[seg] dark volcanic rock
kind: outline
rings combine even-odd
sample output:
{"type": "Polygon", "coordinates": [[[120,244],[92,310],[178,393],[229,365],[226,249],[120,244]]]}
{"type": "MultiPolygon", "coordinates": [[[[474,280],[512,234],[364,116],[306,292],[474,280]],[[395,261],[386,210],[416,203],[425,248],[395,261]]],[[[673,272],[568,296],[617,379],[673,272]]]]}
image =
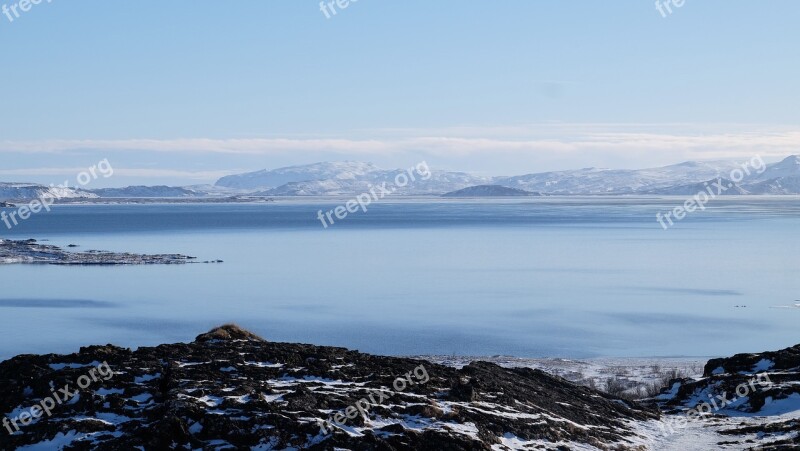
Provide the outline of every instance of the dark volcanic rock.
{"type": "Polygon", "coordinates": [[[698,379],[678,379],[656,399],[664,410],[685,410],[695,408],[699,405],[714,400],[720,405],[712,410],[716,413],[727,414],[758,414],[767,404],[793,397],[800,397],[800,345],[779,351],[756,354],[740,354],[729,358],[711,359],[705,367],[703,377],[698,379]]]}
{"type": "Polygon", "coordinates": [[[713,359],[708,362],[704,370],[704,376],[710,376],[715,373],[750,373],[768,370],[772,371],[785,370],[789,370],[796,371],[800,370],[800,344],[794,347],[772,352],[766,352],[758,354],[738,354],[732,357],[727,358],[713,359]],[[761,363],[762,367],[758,368],[761,363]]]}
{"type": "Polygon", "coordinates": [[[536,370],[503,368],[478,361],[459,370],[419,360],[374,356],[338,348],[268,342],[234,326],[225,326],[200,336],[193,343],[164,345],[131,351],[109,345],[83,348],[75,355],[19,356],[0,364],[0,412],[11,418],[51,395],[51,388],[72,384],[96,365],[107,362],[114,375],[80,391],[79,400],[54,407],[52,417],[40,419],[10,436],[0,429],[0,449],[6,450],[56,439],[68,450],[270,449],[355,450],[489,450],[507,440],[517,440],[546,449],[569,449],[570,442],[607,449],[635,449],[633,423],[658,418],[656,411],[585,388],[536,370]],[[374,401],[365,412],[339,426],[322,423],[371,396],[374,401]]]}
{"type": "Polygon", "coordinates": [[[728,437],[740,436],[740,441],[727,443],[741,444],[742,449],[776,450],[800,449],[800,423],[796,418],[789,420],[777,416],[786,414],[795,415],[800,406],[800,345],[785,350],[752,354],[740,354],[729,358],[711,359],[705,367],[703,377],[695,379],[677,379],[654,400],[664,412],[679,414],[691,412],[704,414],[705,418],[751,418],[758,417],[757,421],[743,422],[737,426],[724,428],[717,432],[728,437]],[[753,436],[761,440],[757,448],[753,436]]]}

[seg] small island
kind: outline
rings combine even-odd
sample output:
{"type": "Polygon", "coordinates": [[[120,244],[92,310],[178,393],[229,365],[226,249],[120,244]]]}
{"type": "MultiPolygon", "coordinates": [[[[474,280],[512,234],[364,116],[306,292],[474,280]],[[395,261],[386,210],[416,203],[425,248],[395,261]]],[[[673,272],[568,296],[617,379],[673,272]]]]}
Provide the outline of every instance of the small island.
{"type": "Polygon", "coordinates": [[[542,196],[542,194],[537,192],[533,192],[497,185],[478,185],[447,193],[442,195],[442,197],[517,197],[538,196],[542,196]]]}
{"type": "MultiPolygon", "coordinates": [[[[16,241],[0,239],[0,264],[37,264],[60,265],[136,265],[159,264],[178,264],[195,263],[196,258],[179,254],[157,254],[153,255],[125,253],[118,253],[92,250],[84,252],[68,252],[56,246],[40,244],[34,239],[16,241]]],[[[208,263],[221,263],[221,260],[216,260],[208,263]]]]}

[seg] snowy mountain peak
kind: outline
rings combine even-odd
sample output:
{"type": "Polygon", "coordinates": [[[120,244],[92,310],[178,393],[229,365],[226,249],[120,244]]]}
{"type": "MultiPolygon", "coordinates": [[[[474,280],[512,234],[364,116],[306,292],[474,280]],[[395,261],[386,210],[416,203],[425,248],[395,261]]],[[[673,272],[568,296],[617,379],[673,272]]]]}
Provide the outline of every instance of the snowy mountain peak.
{"type": "Polygon", "coordinates": [[[764,172],[757,177],[757,180],[765,181],[780,178],[787,178],[800,177],[800,156],[796,155],[792,155],[777,163],[770,164],[764,172]]]}
{"type": "Polygon", "coordinates": [[[58,186],[47,186],[30,183],[4,183],[0,182],[0,199],[7,200],[21,200],[48,197],[56,199],[75,198],[97,198],[97,195],[83,190],[58,186]]]}
{"type": "Polygon", "coordinates": [[[786,158],[777,164],[776,166],[784,166],[789,167],[793,166],[796,167],[800,166],[800,155],[793,155],[786,158]]]}
{"type": "Polygon", "coordinates": [[[226,176],[217,181],[216,186],[228,188],[243,189],[269,189],[292,183],[326,180],[353,180],[370,173],[382,170],[371,163],[344,161],[339,162],[324,162],[305,165],[293,166],[271,170],[266,169],[249,173],[226,176]]]}

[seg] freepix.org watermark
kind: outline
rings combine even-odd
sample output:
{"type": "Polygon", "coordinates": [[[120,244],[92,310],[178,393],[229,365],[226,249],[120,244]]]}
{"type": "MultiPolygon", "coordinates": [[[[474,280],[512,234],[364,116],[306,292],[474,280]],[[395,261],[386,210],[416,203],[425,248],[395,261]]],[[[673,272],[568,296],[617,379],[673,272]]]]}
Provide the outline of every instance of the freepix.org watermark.
{"type": "Polygon", "coordinates": [[[26,409],[16,416],[12,418],[4,416],[2,420],[2,424],[10,436],[20,431],[20,426],[24,427],[43,417],[51,417],[55,408],[68,403],[79,394],[80,390],[85,390],[90,387],[93,383],[100,381],[108,381],[113,377],[114,372],[106,361],[97,366],[90,369],[87,375],[83,375],[78,378],[76,382],[78,388],[74,390],[70,384],[58,389],[52,388],[51,395],[43,399],[36,405],[26,409]]]}
{"type": "Polygon", "coordinates": [[[743,398],[747,397],[751,394],[757,391],[757,387],[769,387],[772,383],[767,372],[756,375],[747,382],[738,385],[733,393],[723,392],[718,395],[707,394],[708,400],[697,404],[695,407],[689,410],[683,415],[676,417],[669,417],[669,419],[658,424],[663,434],[668,435],[676,433],[676,429],[685,429],[691,421],[697,421],[706,416],[713,414],[743,398]]]}
{"type": "Polygon", "coordinates": [[[343,10],[349,7],[351,3],[355,3],[359,0],[325,0],[320,2],[320,10],[325,16],[328,19],[338,14],[338,10],[343,10]]]}
{"type": "Polygon", "coordinates": [[[667,18],[669,15],[673,14],[673,6],[676,8],[680,8],[684,6],[686,0],[656,0],[654,5],[663,18],[667,18]]]}
{"type": "Polygon", "coordinates": [[[0,10],[9,22],[13,23],[15,20],[20,18],[22,14],[30,11],[33,7],[45,2],[50,4],[53,0],[19,0],[18,2],[9,4],[3,4],[0,10]]]}
{"type": "MultiPolygon", "coordinates": [[[[11,229],[22,221],[29,219],[31,215],[39,213],[43,210],[49,212],[52,205],[59,199],[64,197],[64,192],[70,188],[70,182],[67,180],[59,186],[49,185],[52,189],[25,205],[21,205],[15,210],[8,213],[5,211],[0,212],[0,220],[5,224],[8,229],[11,229]]],[[[76,178],[77,184],[80,188],[87,185],[101,176],[107,178],[113,176],[114,172],[113,168],[106,158],[97,164],[92,166],[85,171],[79,173],[76,178]]]]}
{"type": "Polygon", "coordinates": [[[335,414],[321,424],[320,428],[322,435],[327,435],[331,433],[334,427],[341,427],[345,425],[348,420],[354,419],[360,414],[366,422],[369,420],[369,410],[373,407],[381,405],[396,394],[401,393],[411,386],[422,385],[429,381],[430,377],[424,365],[420,365],[403,376],[395,379],[392,385],[393,391],[387,388],[382,388],[379,390],[368,390],[369,395],[358,400],[355,404],[348,407],[342,411],[335,414]]]}
{"type": "Polygon", "coordinates": [[[319,210],[317,216],[325,229],[334,224],[336,219],[341,220],[345,219],[350,213],[356,213],[359,209],[366,214],[367,208],[372,202],[385,198],[388,195],[393,194],[397,189],[406,187],[409,183],[417,181],[417,175],[422,180],[427,180],[431,178],[432,174],[426,162],[424,161],[414,167],[407,170],[396,175],[393,181],[393,185],[389,186],[389,182],[384,182],[380,185],[371,187],[370,191],[359,195],[344,204],[337,207],[326,212],[319,210]]]}
{"type": "Polygon", "coordinates": [[[753,159],[740,165],[740,168],[733,169],[726,180],[718,177],[716,181],[710,182],[705,182],[705,189],[699,192],[691,198],[687,199],[681,206],[678,206],[665,213],[660,212],[656,214],[656,219],[664,230],[667,230],[674,225],[675,221],[683,220],[688,214],[693,213],[699,209],[704,212],[707,203],[721,195],[752,174],[762,174],[767,168],[766,164],[760,156],[756,155],[753,159]]]}

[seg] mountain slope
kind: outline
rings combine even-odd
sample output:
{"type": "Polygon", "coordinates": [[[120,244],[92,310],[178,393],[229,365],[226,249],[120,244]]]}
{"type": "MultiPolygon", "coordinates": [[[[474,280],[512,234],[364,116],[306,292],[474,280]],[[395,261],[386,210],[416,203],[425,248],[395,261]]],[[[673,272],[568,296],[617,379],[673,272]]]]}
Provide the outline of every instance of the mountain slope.
{"type": "Polygon", "coordinates": [[[723,176],[727,177],[731,170],[740,166],[736,163],[723,161],[714,162],[688,162],[664,167],[635,170],[617,170],[590,168],[568,171],[539,173],[498,179],[496,183],[507,187],[552,194],[632,194],[680,185],[702,182],[714,178],[723,176]]]}
{"type": "Polygon", "coordinates": [[[65,198],[94,198],[98,197],[96,194],[78,189],[47,186],[29,183],[4,183],[0,182],[0,199],[11,200],[27,200],[48,197],[56,199],[65,198]]]}
{"type": "Polygon", "coordinates": [[[162,186],[131,186],[122,188],[112,188],[94,189],[89,191],[97,195],[102,198],[158,198],[162,197],[166,198],[191,197],[202,196],[203,194],[186,188],[162,186]]]}
{"type": "Polygon", "coordinates": [[[800,156],[796,155],[792,155],[779,162],[768,165],[764,172],[753,177],[751,181],[764,181],[778,178],[795,177],[800,176],[800,156]]]}
{"type": "Polygon", "coordinates": [[[312,164],[288,167],[271,170],[265,170],[223,177],[217,181],[216,186],[239,189],[262,190],[274,188],[291,183],[325,180],[355,180],[372,172],[380,171],[380,169],[370,163],[354,162],[324,162],[312,164]]]}
{"type": "Polygon", "coordinates": [[[414,175],[415,180],[409,180],[407,184],[403,176],[409,172],[402,170],[378,170],[349,179],[339,178],[315,181],[289,183],[274,189],[265,191],[257,194],[277,196],[344,195],[355,195],[368,192],[375,187],[382,186],[391,190],[392,194],[409,195],[438,195],[454,189],[459,189],[484,183],[488,179],[464,173],[441,171],[430,171],[427,179],[418,174],[414,175]]]}
{"type": "Polygon", "coordinates": [[[694,196],[701,192],[709,193],[709,191],[715,195],[746,195],[751,193],[744,189],[732,181],[724,178],[718,178],[699,183],[661,188],[643,192],[642,194],[671,195],[694,196]]]}

